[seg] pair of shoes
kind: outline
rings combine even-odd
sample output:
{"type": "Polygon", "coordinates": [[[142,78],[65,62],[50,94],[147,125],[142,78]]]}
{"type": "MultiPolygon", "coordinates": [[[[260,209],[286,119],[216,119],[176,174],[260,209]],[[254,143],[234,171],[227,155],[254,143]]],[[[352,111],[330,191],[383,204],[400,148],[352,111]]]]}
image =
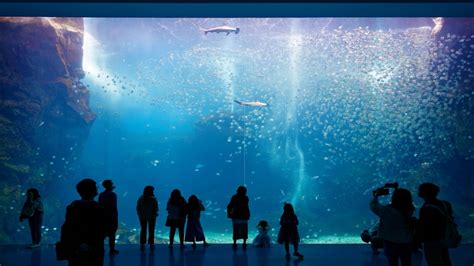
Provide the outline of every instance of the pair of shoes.
{"type": "Polygon", "coordinates": [[[242,246],[244,250],[245,249],[247,248],[247,244],[245,243],[244,242],[242,246]]]}
{"type": "Polygon", "coordinates": [[[113,249],[109,251],[110,256],[111,255],[114,255],[119,254],[119,251],[115,249],[113,249]]]}
{"type": "Polygon", "coordinates": [[[211,245],[209,243],[205,242],[203,244],[204,247],[208,247],[211,245]]]}
{"type": "Polygon", "coordinates": [[[303,259],[304,256],[300,253],[297,251],[296,251],[292,254],[295,256],[299,258],[299,259],[303,259]]]}
{"type": "Polygon", "coordinates": [[[146,245],[142,244],[140,246],[140,251],[143,251],[141,252],[145,251],[145,246],[146,245]]]}
{"type": "Polygon", "coordinates": [[[288,253],[286,253],[285,258],[286,260],[290,260],[290,254],[288,253]]]}
{"type": "Polygon", "coordinates": [[[151,251],[155,250],[155,245],[154,244],[150,244],[150,249],[151,251]]]}
{"type": "Polygon", "coordinates": [[[170,249],[174,248],[173,247],[173,244],[169,244],[168,247],[170,249]]]}

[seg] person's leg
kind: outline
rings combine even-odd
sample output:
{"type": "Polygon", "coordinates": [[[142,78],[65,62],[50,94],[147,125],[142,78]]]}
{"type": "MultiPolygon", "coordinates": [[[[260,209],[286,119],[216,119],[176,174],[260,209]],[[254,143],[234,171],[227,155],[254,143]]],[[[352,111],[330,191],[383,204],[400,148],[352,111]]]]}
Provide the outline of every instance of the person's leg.
{"type": "Polygon", "coordinates": [[[445,248],[443,248],[440,253],[441,253],[442,260],[444,264],[442,265],[447,266],[452,266],[451,260],[450,258],[449,249],[445,248]]]}
{"type": "Polygon", "coordinates": [[[399,257],[400,257],[401,265],[402,266],[411,266],[412,262],[412,245],[410,244],[400,244],[399,257]]]}
{"type": "Polygon", "coordinates": [[[284,243],[285,247],[285,251],[288,256],[289,252],[289,241],[285,241],[284,243]]]}
{"type": "Polygon", "coordinates": [[[40,244],[41,240],[41,228],[43,221],[43,213],[39,213],[37,218],[36,225],[36,244],[40,244]]]}
{"type": "Polygon", "coordinates": [[[233,220],[232,224],[233,234],[233,243],[232,248],[235,249],[237,248],[237,233],[238,227],[237,229],[237,225],[233,220]]]}
{"type": "Polygon", "coordinates": [[[176,228],[176,227],[172,225],[171,227],[170,225],[170,230],[169,241],[170,245],[173,245],[174,239],[176,228]]]}
{"type": "Polygon", "coordinates": [[[293,244],[294,248],[294,254],[292,255],[296,256],[301,259],[303,258],[303,255],[302,254],[298,252],[298,245],[299,247],[298,243],[295,243],[293,244]]]}
{"type": "Polygon", "coordinates": [[[149,219],[148,223],[149,229],[148,240],[148,244],[153,245],[154,245],[154,234],[156,222],[156,218],[152,219],[149,219]]]}
{"type": "Polygon", "coordinates": [[[118,228],[118,221],[114,220],[112,223],[111,229],[108,236],[109,238],[109,249],[114,253],[118,253],[118,252],[115,248],[116,233],[118,228]]]}
{"type": "Polygon", "coordinates": [[[429,243],[425,243],[423,247],[423,250],[427,264],[429,266],[445,266],[443,260],[440,248],[437,246],[440,246],[435,244],[429,243]]]}
{"type": "Polygon", "coordinates": [[[35,218],[32,217],[28,218],[28,223],[30,228],[31,240],[33,245],[35,244],[36,238],[36,228],[35,224],[34,219],[35,218]]]}
{"type": "Polygon", "coordinates": [[[398,266],[398,253],[397,248],[395,243],[384,241],[384,252],[387,259],[388,263],[389,266],[398,266]]]}
{"type": "Polygon", "coordinates": [[[109,231],[106,236],[107,238],[108,236],[109,247],[109,251],[113,251],[115,246],[115,233],[113,231],[109,231]]]}
{"type": "Polygon", "coordinates": [[[140,244],[143,245],[146,243],[147,229],[147,220],[145,219],[140,219],[140,244]]]}
{"type": "Polygon", "coordinates": [[[179,239],[180,241],[180,245],[184,245],[184,224],[180,224],[178,228],[179,239]]]}
{"type": "Polygon", "coordinates": [[[243,236],[243,247],[246,248],[247,246],[247,242],[246,244],[248,237],[248,224],[246,221],[242,226],[243,234],[244,238],[243,236]]]}

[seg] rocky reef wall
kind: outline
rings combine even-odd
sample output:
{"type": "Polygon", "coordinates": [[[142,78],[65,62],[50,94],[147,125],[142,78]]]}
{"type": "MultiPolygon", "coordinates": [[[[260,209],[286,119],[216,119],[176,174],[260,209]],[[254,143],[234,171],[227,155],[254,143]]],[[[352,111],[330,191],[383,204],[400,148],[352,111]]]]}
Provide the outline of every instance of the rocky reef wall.
{"type": "Polygon", "coordinates": [[[24,199],[23,192],[30,186],[41,187],[45,192],[59,178],[64,178],[87,136],[95,115],[89,107],[89,90],[81,83],[84,73],[82,68],[84,23],[82,18],[14,18],[2,17],[0,21],[0,217],[5,217],[0,228],[0,243],[7,243],[17,242],[11,232],[18,232],[18,207],[24,199]]]}

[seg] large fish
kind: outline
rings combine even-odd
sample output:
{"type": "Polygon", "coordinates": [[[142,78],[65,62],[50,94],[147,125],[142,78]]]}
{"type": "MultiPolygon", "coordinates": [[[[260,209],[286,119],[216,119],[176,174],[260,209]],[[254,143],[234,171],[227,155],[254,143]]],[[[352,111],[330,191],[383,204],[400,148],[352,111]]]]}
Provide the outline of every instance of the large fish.
{"type": "Polygon", "coordinates": [[[228,34],[233,33],[238,34],[240,30],[238,27],[222,26],[217,27],[208,29],[203,29],[201,30],[205,33],[203,34],[212,33],[219,33],[223,32],[227,34],[225,35],[230,35],[228,34]]]}
{"type": "Polygon", "coordinates": [[[268,105],[269,104],[258,101],[246,102],[235,100],[234,101],[234,102],[239,104],[239,105],[255,107],[267,107],[268,105]]]}

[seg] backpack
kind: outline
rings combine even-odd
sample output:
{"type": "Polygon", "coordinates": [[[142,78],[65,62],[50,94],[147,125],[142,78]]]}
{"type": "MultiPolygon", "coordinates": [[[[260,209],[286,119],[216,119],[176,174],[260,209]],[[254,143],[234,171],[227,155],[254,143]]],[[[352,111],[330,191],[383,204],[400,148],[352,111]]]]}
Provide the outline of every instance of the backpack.
{"type": "Polygon", "coordinates": [[[462,235],[459,233],[457,224],[454,221],[453,217],[447,213],[447,208],[444,202],[442,202],[443,206],[443,209],[438,206],[431,204],[424,205],[430,207],[435,208],[441,212],[445,218],[446,224],[444,238],[442,241],[444,246],[447,248],[457,248],[459,245],[462,239],[462,235]]]}

